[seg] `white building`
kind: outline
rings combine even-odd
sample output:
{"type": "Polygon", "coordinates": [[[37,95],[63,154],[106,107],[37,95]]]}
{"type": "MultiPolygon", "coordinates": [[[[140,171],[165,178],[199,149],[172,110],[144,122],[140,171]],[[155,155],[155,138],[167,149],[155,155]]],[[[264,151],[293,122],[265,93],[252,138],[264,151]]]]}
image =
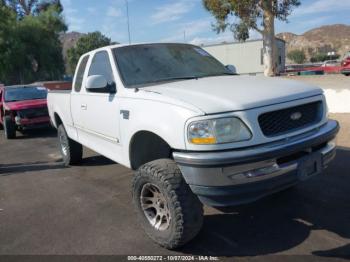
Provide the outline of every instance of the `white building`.
{"type": "MultiPolygon", "coordinates": [[[[245,42],[240,42],[226,43],[211,45],[203,45],[202,47],[208,52],[225,65],[233,65],[236,67],[237,73],[242,74],[260,74],[264,72],[263,59],[263,40],[249,40],[245,42]]],[[[276,39],[278,50],[277,63],[279,72],[283,72],[285,67],[285,41],[280,39],[276,39]]]]}

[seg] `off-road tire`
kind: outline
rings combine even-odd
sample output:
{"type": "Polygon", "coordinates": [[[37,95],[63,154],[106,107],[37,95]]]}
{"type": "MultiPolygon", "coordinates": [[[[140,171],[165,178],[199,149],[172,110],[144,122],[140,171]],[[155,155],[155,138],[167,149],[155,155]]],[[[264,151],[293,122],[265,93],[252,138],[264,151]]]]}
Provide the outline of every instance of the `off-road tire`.
{"type": "Polygon", "coordinates": [[[184,245],[195,237],[199,232],[203,223],[203,206],[195,194],[191,190],[184,180],[180,170],[175,162],[169,159],[160,159],[145,164],[138,169],[133,179],[132,187],[133,201],[139,219],[145,231],[150,238],[160,245],[168,249],[174,249],[184,245]],[[164,230],[158,230],[150,223],[145,214],[141,202],[141,194],[142,188],[147,184],[151,184],[156,186],[164,196],[171,217],[168,228],[164,230]]]}
{"type": "Polygon", "coordinates": [[[10,116],[4,116],[3,121],[4,126],[4,130],[5,138],[8,139],[12,139],[16,138],[16,126],[14,122],[12,120],[10,116]]]}
{"type": "Polygon", "coordinates": [[[57,130],[58,136],[59,146],[63,161],[65,166],[73,165],[78,164],[82,161],[83,151],[82,145],[79,143],[69,138],[63,125],[61,124],[58,128],[58,132],[57,130]]]}

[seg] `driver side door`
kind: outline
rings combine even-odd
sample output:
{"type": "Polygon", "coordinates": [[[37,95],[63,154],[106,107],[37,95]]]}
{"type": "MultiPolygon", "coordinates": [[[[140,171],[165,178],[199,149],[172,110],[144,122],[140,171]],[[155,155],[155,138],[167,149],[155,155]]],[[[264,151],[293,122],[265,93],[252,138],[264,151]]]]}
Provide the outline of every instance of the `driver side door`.
{"type": "MultiPolygon", "coordinates": [[[[84,133],[80,135],[81,139],[86,140],[85,144],[90,144],[92,149],[99,152],[104,152],[107,148],[111,150],[120,143],[119,118],[119,105],[116,93],[113,93],[107,90],[103,92],[95,92],[87,90],[86,85],[86,81],[84,81],[84,92],[80,93],[81,99],[81,103],[80,107],[84,133]]],[[[87,76],[98,75],[104,76],[110,86],[115,85],[115,81],[108,51],[99,51],[93,55],[87,76]]]]}

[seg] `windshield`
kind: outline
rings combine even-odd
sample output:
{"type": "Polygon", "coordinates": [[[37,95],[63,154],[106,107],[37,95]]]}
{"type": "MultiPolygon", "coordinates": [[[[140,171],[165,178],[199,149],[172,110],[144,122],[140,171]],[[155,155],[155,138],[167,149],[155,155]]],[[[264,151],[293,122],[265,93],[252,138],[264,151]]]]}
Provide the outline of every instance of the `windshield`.
{"type": "Polygon", "coordinates": [[[145,85],[155,83],[178,80],[198,78],[221,75],[232,74],[227,68],[204,50],[195,46],[183,44],[147,44],[145,45],[126,46],[114,49],[114,53],[120,74],[126,87],[132,87],[145,85]]]}
{"type": "Polygon", "coordinates": [[[5,90],[5,100],[6,102],[10,102],[28,100],[45,99],[47,96],[47,89],[43,87],[20,87],[18,88],[12,88],[5,90]]]}

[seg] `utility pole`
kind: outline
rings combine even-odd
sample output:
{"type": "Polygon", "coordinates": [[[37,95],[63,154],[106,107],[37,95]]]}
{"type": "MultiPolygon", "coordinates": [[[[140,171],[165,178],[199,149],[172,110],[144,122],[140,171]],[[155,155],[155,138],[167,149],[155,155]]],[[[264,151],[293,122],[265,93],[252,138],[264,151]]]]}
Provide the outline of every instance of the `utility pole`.
{"type": "Polygon", "coordinates": [[[128,0],[125,0],[126,4],[127,18],[127,24],[128,34],[129,44],[131,44],[131,40],[130,27],[129,13],[129,9],[128,0]]]}
{"type": "Polygon", "coordinates": [[[184,35],[184,42],[186,42],[186,33],[185,29],[183,33],[184,35]]]}

